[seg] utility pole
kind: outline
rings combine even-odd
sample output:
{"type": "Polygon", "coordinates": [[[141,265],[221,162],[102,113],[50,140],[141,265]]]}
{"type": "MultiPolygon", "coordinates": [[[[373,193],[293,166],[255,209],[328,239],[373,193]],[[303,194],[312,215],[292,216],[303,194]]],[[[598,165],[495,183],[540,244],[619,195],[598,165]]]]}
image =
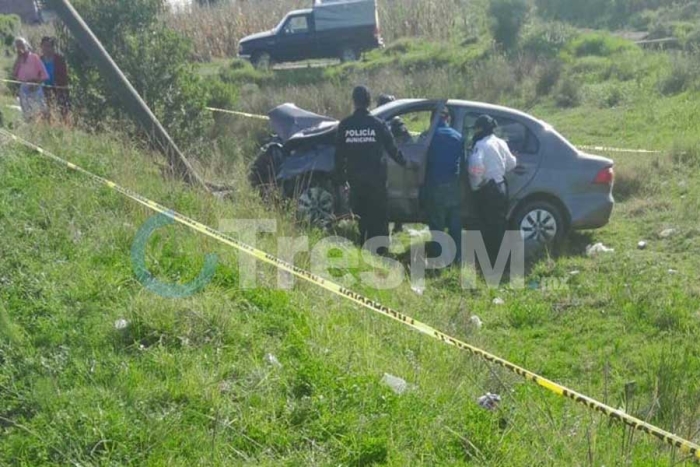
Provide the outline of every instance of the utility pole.
{"type": "Polygon", "coordinates": [[[123,104],[133,119],[137,121],[159,149],[166,157],[172,170],[188,183],[209,190],[205,182],[199,176],[145,102],[134,88],[92,31],[68,0],[47,0],[48,4],[52,7],[77,40],[83,49],[95,63],[103,77],[122,100],[123,104]]]}

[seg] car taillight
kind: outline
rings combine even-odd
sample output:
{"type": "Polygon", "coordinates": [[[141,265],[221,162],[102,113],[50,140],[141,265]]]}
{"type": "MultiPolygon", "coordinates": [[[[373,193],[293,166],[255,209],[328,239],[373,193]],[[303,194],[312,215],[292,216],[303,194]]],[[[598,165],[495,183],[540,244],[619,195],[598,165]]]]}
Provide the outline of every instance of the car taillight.
{"type": "Polygon", "coordinates": [[[595,184],[612,185],[614,181],[614,170],[612,166],[610,166],[599,171],[595,178],[593,183],[595,184]]]}

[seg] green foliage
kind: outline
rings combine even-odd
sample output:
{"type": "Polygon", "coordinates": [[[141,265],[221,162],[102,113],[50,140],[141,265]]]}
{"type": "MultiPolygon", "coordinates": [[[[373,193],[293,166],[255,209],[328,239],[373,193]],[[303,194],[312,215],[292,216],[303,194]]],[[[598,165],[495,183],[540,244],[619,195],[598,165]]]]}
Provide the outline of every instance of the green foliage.
{"type": "Polygon", "coordinates": [[[693,0],[678,0],[671,2],[663,0],[588,0],[584,1],[572,0],[535,0],[538,14],[545,19],[564,21],[581,26],[617,28],[624,25],[633,25],[643,28],[650,24],[657,17],[659,12],[676,14],[682,17],[687,17],[692,10],[697,10],[697,2],[693,0]]]}
{"type": "Polygon", "coordinates": [[[523,52],[537,58],[553,58],[557,56],[572,39],[578,34],[575,28],[565,23],[557,22],[537,22],[527,28],[521,40],[520,47],[523,52]]]}
{"type": "Polygon", "coordinates": [[[695,54],[679,53],[671,56],[669,65],[660,77],[658,83],[658,91],[664,95],[672,95],[693,89],[700,88],[700,54],[695,54]]]}
{"type": "MultiPolygon", "coordinates": [[[[158,16],[163,6],[161,0],[130,0],[115,2],[104,0],[78,0],[75,6],[130,81],[177,143],[186,148],[192,148],[206,135],[212,119],[205,109],[207,96],[201,81],[189,60],[192,51],[189,42],[159,23],[158,16]]],[[[125,118],[121,97],[116,95],[100,75],[99,71],[67,29],[63,26],[58,32],[73,75],[73,84],[81,91],[73,93],[73,99],[82,119],[90,126],[99,128],[111,120],[125,118]]]]}
{"type": "Polygon", "coordinates": [[[581,101],[581,84],[576,78],[571,75],[567,75],[561,80],[559,82],[554,92],[554,97],[558,106],[566,108],[571,107],[575,107],[579,105],[581,101]]]}
{"type": "Polygon", "coordinates": [[[488,14],[491,19],[491,30],[494,40],[506,50],[513,50],[517,45],[521,29],[523,28],[529,12],[529,3],[525,0],[491,0],[489,6],[488,14]]]}
{"type": "Polygon", "coordinates": [[[593,56],[608,57],[614,54],[627,50],[631,50],[636,47],[632,42],[606,33],[586,33],[575,38],[567,45],[566,50],[568,53],[576,57],[593,56]]]}
{"type": "Polygon", "coordinates": [[[4,15],[0,14],[0,49],[3,47],[12,47],[14,39],[18,34],[21,24],[20,16],[14,15],[4,15]]]}
{"type": "Polygon", "coordinates": [[[254,83],[259,85],[270,81],[274,77],[273,72],[269,70],[265,71],[256,69],[248,60],[236,59],[232,61],[230,66],[222,69],[219,74],[220,79],[226,83],[240,85],[250,83],[254,83]]]}

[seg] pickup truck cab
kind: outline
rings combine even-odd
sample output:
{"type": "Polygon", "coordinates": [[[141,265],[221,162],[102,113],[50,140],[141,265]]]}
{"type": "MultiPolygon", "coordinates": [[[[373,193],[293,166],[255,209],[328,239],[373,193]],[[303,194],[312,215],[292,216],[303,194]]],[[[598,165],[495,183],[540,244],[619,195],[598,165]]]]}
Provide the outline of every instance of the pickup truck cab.
{"type": "Polygon", "coordinates": [[[310,59],[337,58],[344,62],[356,60],[363,52],[384,46],[380,35],[376,0],[327,0],[317,1],[313,8],[292,11],[272,30],[245,37],[239,41],[239,57],[249,59],[255,67],[266,68],[273,62],[292,62],[310,59]]]}

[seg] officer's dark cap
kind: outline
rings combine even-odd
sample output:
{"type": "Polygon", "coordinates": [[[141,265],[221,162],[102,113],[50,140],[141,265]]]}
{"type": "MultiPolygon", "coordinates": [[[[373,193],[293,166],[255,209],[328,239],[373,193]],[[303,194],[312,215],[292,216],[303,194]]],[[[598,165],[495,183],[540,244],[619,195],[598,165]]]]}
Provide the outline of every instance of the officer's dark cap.
{"type": "Polygon", "coordinates": [[[392,95],[386,94],[382,94],[378,97],[377,101],[377,105],[380,106],[380,107],[396,100],[396,98],[392,95]]]}
{"type": "Polygon", "coordinates": [[[491,116],[487,115],[480,115],[477,119],[474,125],[474,128],[480,129],[488,132],[493,130],[497,127],[497,123],[491,116]]]}
{"type": "Polygon", "coordinates": [[[371,94],[369,89],[365,86],[358,86],[353,89],[352,97],[353,101],[357,107],[364,108],[368,108],[371,104],[371,94]]]}

